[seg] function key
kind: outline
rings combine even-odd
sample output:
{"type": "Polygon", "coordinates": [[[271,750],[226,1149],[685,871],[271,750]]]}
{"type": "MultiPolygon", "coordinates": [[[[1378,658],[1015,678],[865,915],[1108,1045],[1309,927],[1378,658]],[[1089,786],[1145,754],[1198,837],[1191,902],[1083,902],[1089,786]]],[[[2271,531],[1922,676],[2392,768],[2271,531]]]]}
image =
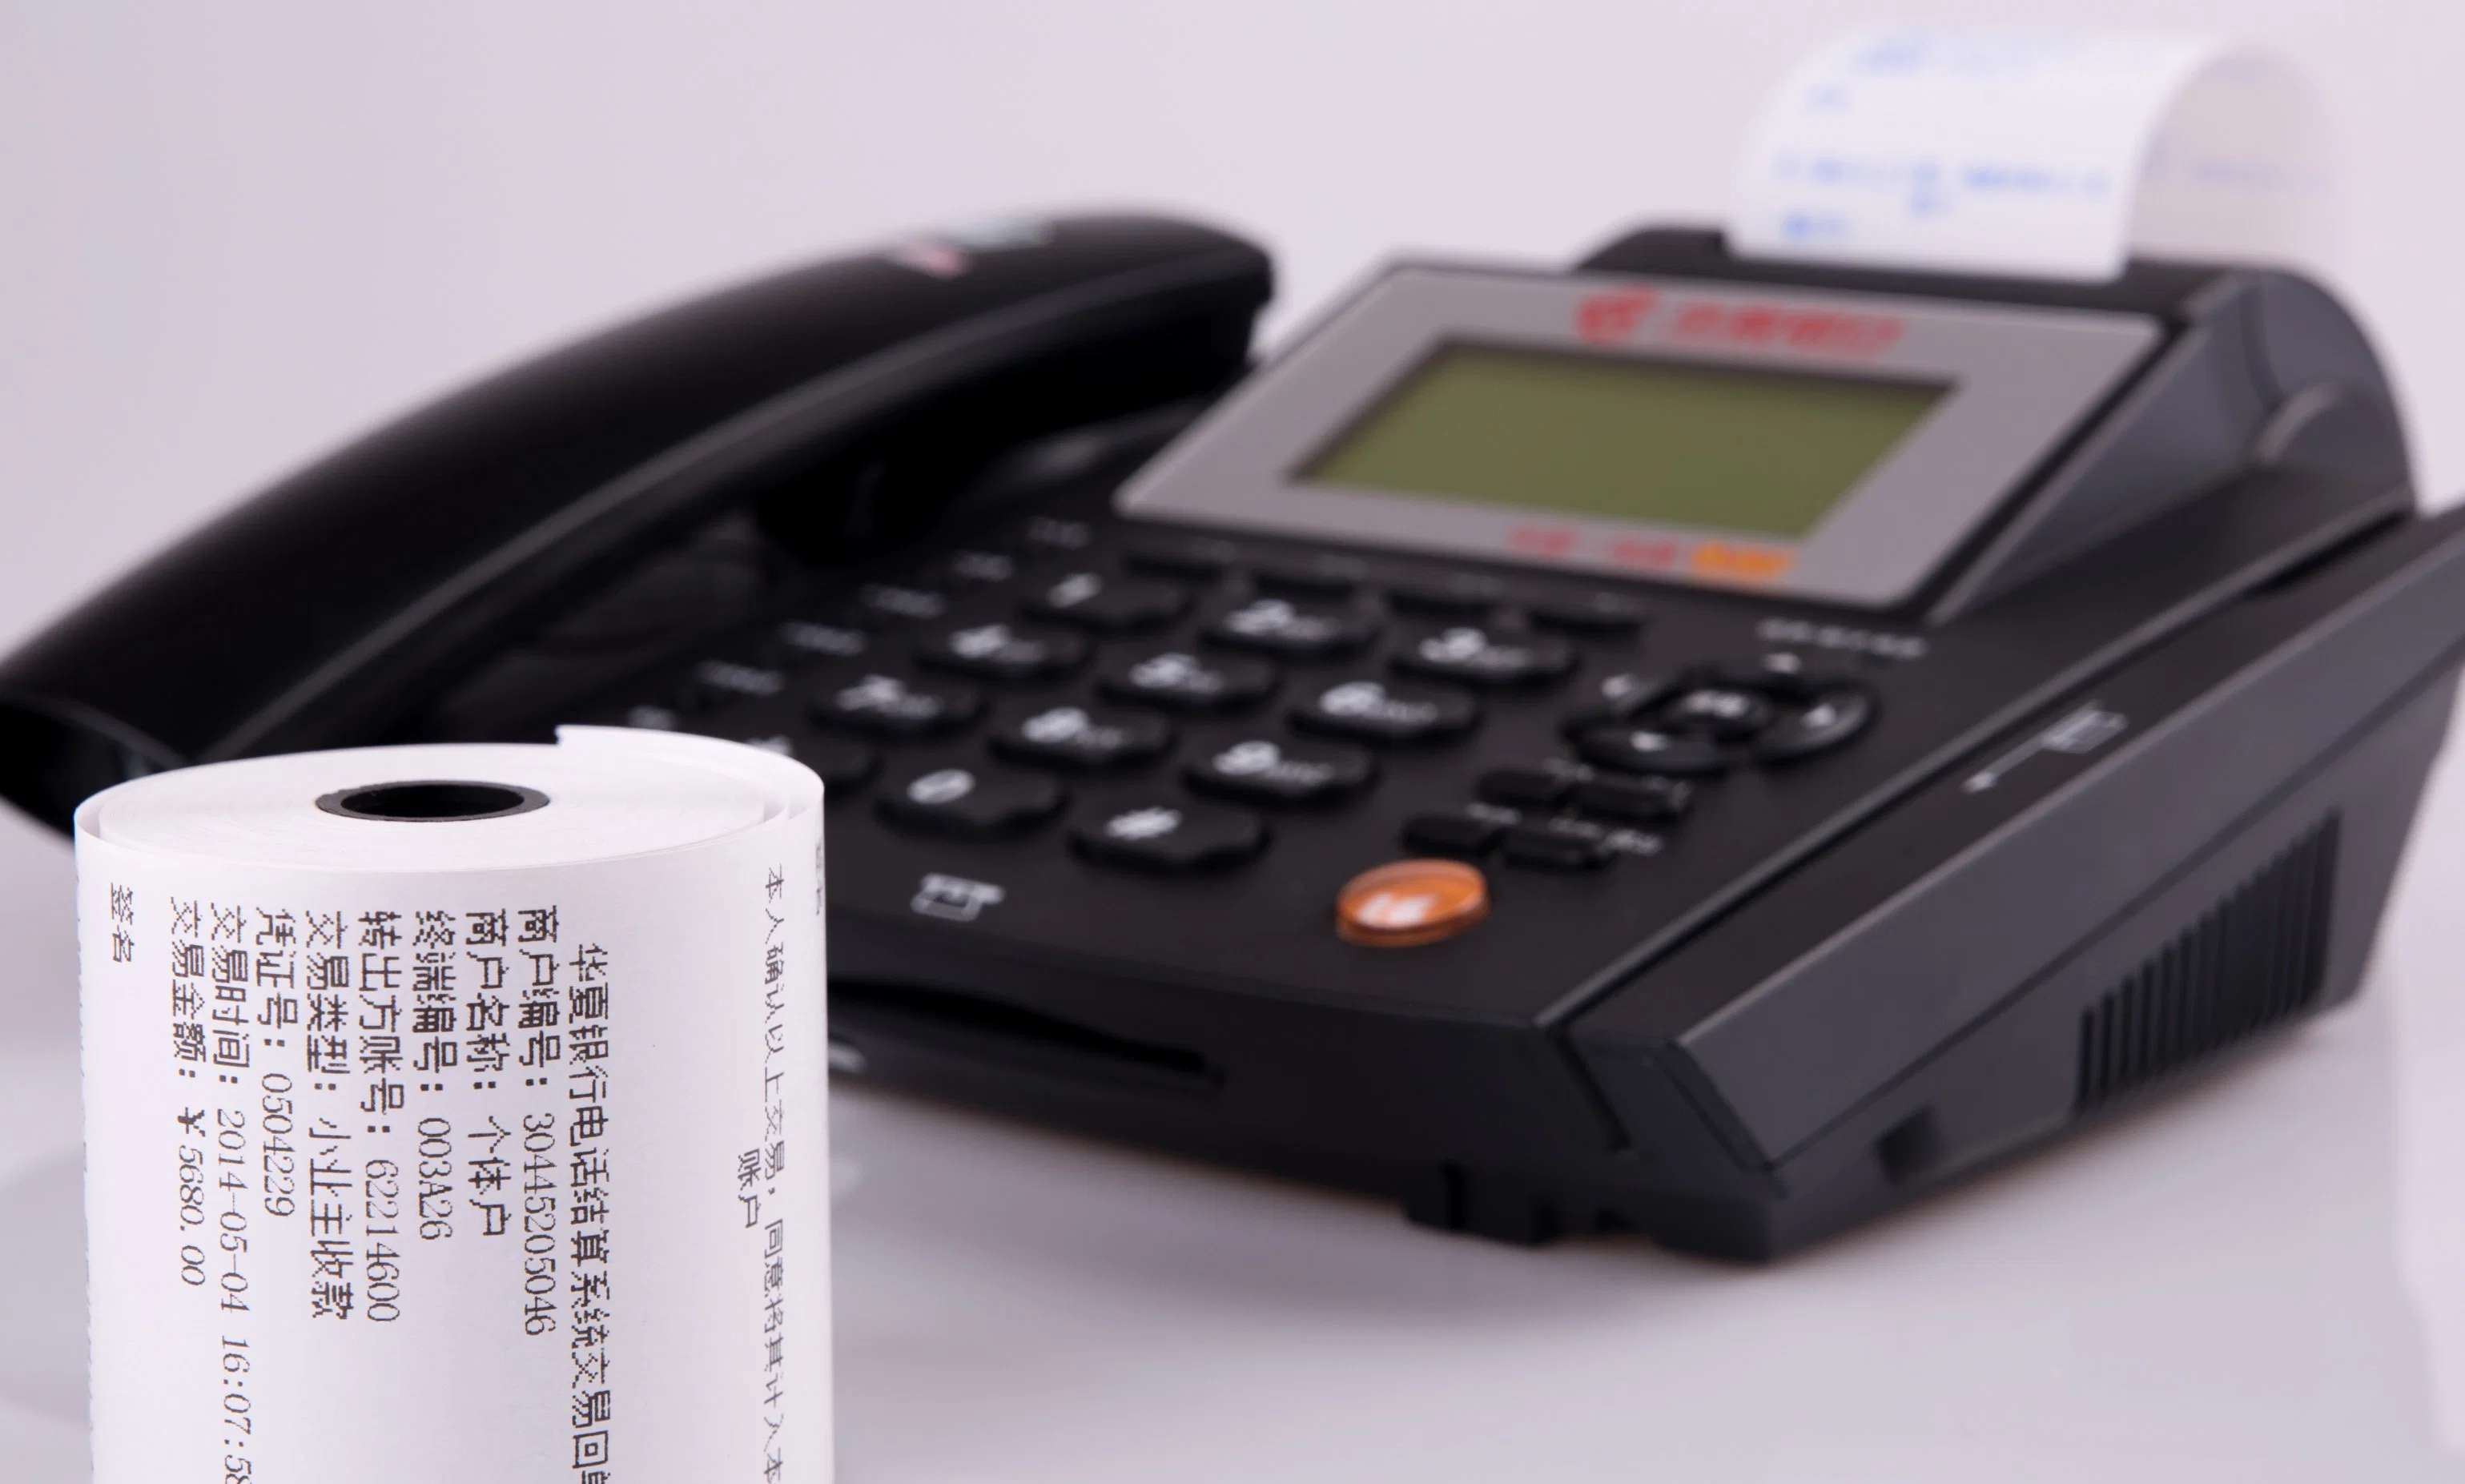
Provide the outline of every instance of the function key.
{"type": "Polygon", "coordinates": [[[1498,605],[1504,597],[1504,586],[1496,578],[1477,573],[1453,572],[1402,577],[1388,585],[1388,602],[1395,608],[1416,611],[1441,613],[1480,613],[1498,605]]]}
{"type": "Polygon", "coordinates": [[[792,620],[777,625],[770,647],[773,657],[782,665],[794,666],[830,658],[850,658],[863,653],[869,639],[859,629],[807,620],[792,620]]]}
{"type": "Polygon", "coordinates": [[[1589,590],[1553,594],[1536,599],[1527,606],[1533,619],[1548,626],[1592,634],[1618,634],[1635,632],[1648,619],[1648,610],[1633,599],[1612,590],[1589,590]]]}
{"type": "Polygon", "coordinates": [[[1178,651],[1165,651],[1120,665],[1098,676],[1098,689],[1108,697],[1188,712],[1230,710],[1255,703],[1273,693],[1278,681],[1277,672],[1265,662],[1238,657],[1205,658],[1178,651]]]}
{"type": "Polygon", "coordinates": [[[947,609],[947,601],[942,593],[929,588],[900,584],[873,583],[862,586],[857,594],[857,606],[866,618],[878,623],[921,621],[929,622],[943,617],[947,609]]]}
{"type": "Polygon", "coordinates": [[[1322,552],[1279,555],[1256,559],[1251,568],[1254,581],[1262,588],[1326,594],[1344,594],[1356,589],[1369,575],[1366,563],[1349,556],[1322,552]]]}
{"type": "Polygon", "coordinates": [[[1237,561],[1238,551],[1230,542],[1205,538],[1147,537],[1124,543],[1123,558],[1134,568],[1193,579],[1214,579],[1226,572],[1237,561]]]}
{"type": "Polygon", "coordinates": [[[873,735],[901,738],[917,738],[953,730],[971,722],[983,708],[980,695],[963,687],[913,683],[900,677],[875,673],[828,690],[813,700],[810,709],[816,720],[873,735]]]}
{"type": "Polygon", "coordinates": [[[1336,916],[1338,936],[1349,942],[1371,947],[1408,947],[1442,941],[1466,931],[1486,917],[1489,907],[1485,879],[1477,869],[1455,861],[1422,859],[1391,862],[1356,875],[1339,891],[1336,916]]]}
{"type": "Polygon", "coordinates": [[[1491,848],[1504,831],[1510,821],[1469,813],[1425,813],[1408,818],[1401,835],[1407,849],[1433,854],[1469,856],[1477,855],[1491,848]]]}
{"type": "Polygon", "coordinates": [[[1066,794],[1055,783],[1042,776],[985,772],[963,766],[948,766],[918,774],[881,795],[876,807],[885,819],[901,827],[929,833],[982,838],[1025,832],[1059,811],[1066,794]]]}
{"type": "Polygon", "coordinates": [[[1499,843],[1502,856],[1511,863],[1552,870],[1570,871],[1593,870],[1605,865],[1613,857],[1608,830],[1585,820],[1553,816],[1547,820],[1526,821],[1506,828],[1499,843]]]}
{"type": "Polygon", "coordinates": [[[880,761],[874,749],[851,740],[828,736],[777,734],[742,738],[746,744],[792,758],[819,775],[827,790],[848,791],[861,786],[876,771],[880,761]]]}
{"type": "Polygon", "coordinates": [[[1762,662],[1734,661],[1715,662],[1690,667],[1685,679],[1696,685],[1741,688],[1786,699],[1803,699],[1812,695],[1824,676],[1808,675],[1797,655],[1781,653],[1765,656],[1762,662]]]}
{"type": "Polygon", "coordinates": [[[1495,688],[1535,684],[1564,676],[1574,665],[1574,653],[1565,641],[1549,636],[1501,637],[1478,627],[1457,626],[1422,638],[1393,654],[1391,664],[1405,673],[1495,688]]]}
{"type": "Polygon", "coordinates": [[[1162,873],[1180,874],[1232,866],[1256,855],[1266,845],[1266,829],[1258,817],[1246,811],[1205,805],[1162,802],[1135,805],[1097,814],[1073,824],[1071,842],[1082,855],[1106,864],[1162,873]]]}
{"type": "Polygon", "coordinates": [[[997,585],[1010,580],[1018,571],[1018,559],[1006,552],[976,548],[962,548],[951,553],[935,567],[940,579],[957,587],[973,587],[997,585]]]}
{"type": "Polygon", "coordinates": [[[1369,755],[1353,748],[1336,746],[1310,748],[1292,747],[1272,740],[1252,738],[1236,741],[1188,765],[1184,780],[1197,790],[1255,803],[1289,805],[1318,804],[1346,797],[1367,786],[1375,775],[1375,765],[1369,755]]]}
{"type": "Polygon", "coordinates": [[[1341,612],[1302,609],[1281,598],[1257,598],[1227,613],[1208,629],[1208,637],[1215,642],[1300,659],[1327,657],[1356,652],[1375,636],[1375,626],[1358,616],[1341,612]]]}
{"type": "Polygon", "coordinates": [[[1485,770],[1475,780],[1475,796],[1487,803],[1521,808],[1551,808],[1564,801],[1575,785],[1577,779],[1568,771],[1544,767],[1503,767],[1485,770]]]}
{"type": "Polygon", "coordinates": [[[1752,750],[1756,761],[1769,764],[1786,763],[1826,751],[1849,742],[1872,724],[1877,706],[1870,693],[1858,689],[1836,688],[1824,692],[1810,704],[1787,717],[1757,739],[1752,750]]]}
{"type": "Polygon", "coordinates": [[[1708,685],[1693,687],[1678,693],[1658,708],[1656,717],[1663,725],[1676,729],[1699,732],[1722,742],[1738,742],[1756,735],[1771,722],[1775,711],[1765,696],[1743,687],[1708,685]]]}
{"type": "Polygon", "coordinates": [[[1699,735],[1639,725],[1596,727],[1580,735],[1576,746],[1585,760],[1597,765],[1622,771],[1650,774],[1710,776],[1726,771],[1727,758],[1712,741],[1699,735]]]}
{"type": "Polygon", "coordinates": [[[784,692],[787,676],[779,670],[722,659],[705,659],[696,664],[677,695],[677,708],[687,712],[709,711],[736,700],[768,698],[784,692]]]}
{"type": "Polygon", "coordinates": [[[991,679],[1017,682],[1050,678],[1074,671],[1086,659],[1086,642],[1074,634],[1022,632],[1004,623],[994,622],[955,629],[928,639],[917,652],[918,662],[938,670],[991,679]]]}
{"type": "Polygon", "coordinates": [[[994,751],[1011,761],[1090,770],[1128,765],[1157,757],[1169,747],[1174,737],[1169,724],[1160,718],[1143,715],[1121,718],[1099,718],[1077,705],[1057,705],[1036,712],[994,732],[989,741],[994,751]]]}
{"type": "Polygon", "coordinates": [[[1305,730],[1358,740],[1394,743],[1431,742],[1460,735],[1477,722],[1480,711],[1472,698],[1456,693],[1399,692],[1375,679],[1346,679],[1318,692],[1293,712],[1292,722],[1305,730]]]}
{"type": "Polygon", "coordinates": [[[1599,774],[1578,782],[1571,790],[1571,802],[1578,811],[1633,823],[1670,823],[1682,817],[1692,802],[1693,785],[1665,776],[1599,774]]]}
{"type": "Polygon", "coordinates": [[[1597,726],[1629,721],[1672,691],[1675,682],[1665,676],[1634,672],[1621,672],[1605,677],[1589,688],[1587,697],[1562,720],[1562,733],[1571,737],[1597,726]]]}
{"type": "Polygon", "coordinates": [[[1070,623],[1104,633],[1118,633],[1158,626],[1179,616],[1188,604],[1188,594],[1177,587],[1143,579],[1111,577],[1093,570],[1083,569],[1070,572],[1031,594],[1022,605],[1030,615],[1070,623]]]}
{"type": "Polygon", "coordinates": [[[1075,553],[1086,549],[1094,540],[1093,526],[1084,521],[1042,516],[1030,519],[1020,529],[1019,538],[1024,545],[1049,552],[1075,553]]]}

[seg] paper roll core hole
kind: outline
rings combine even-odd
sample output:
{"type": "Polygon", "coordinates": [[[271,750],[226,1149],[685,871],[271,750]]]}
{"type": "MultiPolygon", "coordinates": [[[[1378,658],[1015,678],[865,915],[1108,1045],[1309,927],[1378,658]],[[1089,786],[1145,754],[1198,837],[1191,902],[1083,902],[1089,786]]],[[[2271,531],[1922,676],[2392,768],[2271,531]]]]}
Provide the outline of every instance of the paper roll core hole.
{"type": "Polygon", "coordinates": [[[485,782],[451,780],[418,780],[382,783],[336,790],[317,798],[318,808],[343,817],[389,822],[458,822],[508,816],[540,808],[549,802],[545,794],[528,787],[485,782]]]}

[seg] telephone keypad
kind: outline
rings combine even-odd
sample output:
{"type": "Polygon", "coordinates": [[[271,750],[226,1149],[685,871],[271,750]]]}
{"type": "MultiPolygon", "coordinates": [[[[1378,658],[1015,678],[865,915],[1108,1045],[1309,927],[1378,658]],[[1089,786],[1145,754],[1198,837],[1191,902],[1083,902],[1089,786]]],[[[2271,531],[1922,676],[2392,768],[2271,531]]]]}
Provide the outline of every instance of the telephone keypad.
{"type": "Polygon", "coordinates": [[[1267,831],[1257,815],[1229,808],[1163,799],[1109,809],[1073,823],[1070,840],[1081,855],[1100,863],[1160,873],[1184,874],[1233,866],[1257,854],[1267,844],[1267,831]]]}
{"type": "Polygon", "coordinates": [[[1273,693],[1281,679],[1275,667],[1258,660],[1231,656],[1204,658],[1182,650],[1166,650],[1144,655],[1102,672],[1098,678],[1098,689],[1109,698],[1187,712],[1213,712],[1239,709],[1264,699],[1273,693]]]}
{"type": "Polygon", "coordinates": [[[1022,682],[1059,676],[1075,671],[1086,660],[1087,645],[1074,634],[1023,632],[1005,623],[993,622],[957,628],[932,636],[917,650],[918,662],[930,668],[985,679],[1022,682]]]}
{"type": "Polygon", "coordinates": [[[963,837],[988,838],[1026,832],[1058,812],[1067,799],[1062,787],[1041,775],[999,773],[964,766],[943,766],[911,776],[880,795],[876,807],[885,820],[910,831],[963,837]]]}
{"type": "Polygon", "coordinates": [[[1046,707],[994,731],[988,742],[994,752],[1013,762],[1087,770],[1121,767],[1155,759],[1169,749],[1174,740],[1172,727],[1161,718],[1150,715],[1103,716],[1073,703],[1046,707]]]}
{"type": "Polygon", "coordinates": [[[811,704],[814,719],[843,728],[886,738],[922,738],[952,731],[970,723],[983,711],[982,696],[966,687],[916,682],[875,671],[826,688],[811,704]]]}
{"type": "Polygon", "coordinates": [[[1412,743],[1443,741],[1470,731],[1479,720],[1479,706],[1467,695],[1451,692],[1397,691],[1379,680],[1365,677],[1344,679],[1312,693],[1292,714],[1292,723],[1304,730],[1353,740],[1388,743],[1412,743]]]}
{"type": "Polygon", "coordinates": [[[1305,805],[1325,803],[1359,793],[1375,779],[1375,764],[1368,754],[1354,747],[1333,746],[1303,747],[1255,735],[1213,749],[1187,764],[1184,781],[1199,791],[1256,804],[1305,805]]]}
{"type": "Polygon", "coordinates": [[[1283,598],[1257,598],[1227,612],[1207,630],[1207,638],[1215,643],[1299,660],[1322,659],[1355,653],[1367,645],[1377,632],[1376,625],[1358,614],[1337,610],[1302,609],[1283,598]]]}
{"type": "Polygon", "coordinates": [[[1083,567],[1067,573],[1033,592],[1021,606],[1030,616],[1066,623],[1102,634],[1125,633],[1157,627],[1179,617],[1188,605],[1188,593],[1179,587],[1144,579],[1114,577],[1083,567]]]}
{"type": "Polygon", "coordinates": [[[1676,682],[1666,676],[1624,670],[1609,676],[1588,688],[1588,695],[1562,720],[1561,731],[1570,739],[1595,727],[1630,721],[1672,691],[1676,682]]]}
{"type": "Polygon", "coordinates": [[[1390,662],[1402,673],[1490,688],[1521,687],[1558,678],[1572,669],[1576,657],[1567,642],[1548,635],[1499,635],[1484,628],[1455,626],[1422,637],[1398,650],[1390,662]]]}

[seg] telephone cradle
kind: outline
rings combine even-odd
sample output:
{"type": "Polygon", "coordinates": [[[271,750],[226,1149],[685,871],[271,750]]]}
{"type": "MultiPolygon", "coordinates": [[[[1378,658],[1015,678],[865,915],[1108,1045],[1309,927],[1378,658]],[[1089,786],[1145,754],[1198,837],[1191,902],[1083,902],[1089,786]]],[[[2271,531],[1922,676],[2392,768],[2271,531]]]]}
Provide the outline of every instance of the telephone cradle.
{"type": "Polygon", "coordinates": [[[2391,392],[2361,330],[2323,290],[2289,272],[2147,260],[2096,285],[1743,260],[1703,231],[1638,231],[1564,270],[1417,261],[1389,267],[1262,365],[1248,364],[1270,263],[1235,236],[1158,216],[1014,222],[818,263],[626,324],[459,392],[327,457],[171,546],[0,663],[0,794],[57,828],[91,790],[146,771],[269,752],[416,740],[543,739],[566,722],[681,728],[791,752],[827,780],[833,1054],[839,1074],[1090,1133],[1394,1198],[1416,1223],[1521,1243],[1607,1229],[1736,1259],[1780,1254],[2138,1103],[2354,994],[2465,660],[2465,526],[2418,510],[2391,392]]]}

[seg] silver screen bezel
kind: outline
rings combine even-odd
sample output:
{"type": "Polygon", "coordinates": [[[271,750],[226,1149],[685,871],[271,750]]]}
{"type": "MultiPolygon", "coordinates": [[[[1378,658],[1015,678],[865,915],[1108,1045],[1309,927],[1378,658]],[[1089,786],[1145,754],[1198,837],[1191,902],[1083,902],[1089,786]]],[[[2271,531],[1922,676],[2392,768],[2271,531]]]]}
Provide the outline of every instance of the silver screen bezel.
{"type": "Polygon", "coordinates": [[[2163,339],[2158,321],[2141,315],[1984,305],[1691,280],[1416,267],[1392,269],[1234,391],[1122,487],[1116,503],[1123,515],[1769,592],[1876,608],[1904,601],[2163,339]],[[1369,415],[1438,351],[1454,343],[1944,386],[1950,389],[1799,539],[1633,521],[1310,482],[1297,474],[1369,415]]]}

